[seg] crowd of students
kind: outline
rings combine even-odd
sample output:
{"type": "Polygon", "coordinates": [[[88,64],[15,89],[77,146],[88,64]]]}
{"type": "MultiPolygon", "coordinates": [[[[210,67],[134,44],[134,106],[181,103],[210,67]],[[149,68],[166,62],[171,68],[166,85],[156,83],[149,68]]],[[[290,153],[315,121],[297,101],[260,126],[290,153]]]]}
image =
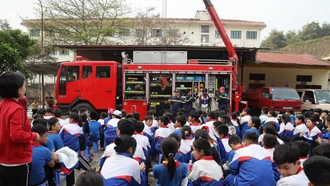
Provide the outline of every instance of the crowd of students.
{"type": "Polygon", "coordinates": [[[61,110],[55,109],[39,110],[31,125],[24,108],[17,101],[25,95],[24,75],[14,72],[7,72],[0,75],[0,95],[3,100],[0,104],[0,185],[55,185],[54,177],[58,168],[65,172],[67,185],[100,185],[111,186],[148,185],[150,176],[156,179],[156,185],[171,186],[185,185],[234,186],[249,185],[257,186],[288,185],[292,186],[313,185],[330,185],[330,146],[329,142],[330,132],[330,118],[327,111],[319,109],[311,110],[296,117],[291,109],[278,120],[276,112],[263,108],[260,117],[250,116],[251,110],[245,107],[242,112],[236,111],[229,115],[222,111],[211,111],[207,113],[193,110],[189,113],[187,119],[184,111],[179,110],[175,118],[169,110],[156,119],[153,112],[147,112],[145,118],[141,121],[139,112],[128,114],[124,111],[109,109],[107,113],[88,112],[87,110],[72,110],[67,120],[61,119],[61,110]],[[86,166],[71,166],[71,169],[63,169],[63,158],[59,152],[66,151],[66,155],[72,159],[71,164],[77,158],[81,164],[93,161],[93,156],[99,151],[104,151],[100,161],[100,170],[86,166]],[[87,172],[82,174],[75,180],[73,168],[83,167],[87,172]]]}

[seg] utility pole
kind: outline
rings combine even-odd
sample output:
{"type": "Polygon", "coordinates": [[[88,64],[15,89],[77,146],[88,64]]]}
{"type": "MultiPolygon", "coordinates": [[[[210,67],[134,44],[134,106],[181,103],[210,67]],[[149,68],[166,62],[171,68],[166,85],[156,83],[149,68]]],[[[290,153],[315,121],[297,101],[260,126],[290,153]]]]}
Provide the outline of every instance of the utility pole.
{"type": "MultiPolygon", "coordinates": [[[[41,12],[41,63],[44,64],[44,13],[42,0],[38,0],[40,4],[41,12]]],[[[45,100],[44,95],[45,97],[44,90],[44,74],[42,71],[41,76],[41,99],[42,107],[43,109],[45,104],[45,100]]]]}

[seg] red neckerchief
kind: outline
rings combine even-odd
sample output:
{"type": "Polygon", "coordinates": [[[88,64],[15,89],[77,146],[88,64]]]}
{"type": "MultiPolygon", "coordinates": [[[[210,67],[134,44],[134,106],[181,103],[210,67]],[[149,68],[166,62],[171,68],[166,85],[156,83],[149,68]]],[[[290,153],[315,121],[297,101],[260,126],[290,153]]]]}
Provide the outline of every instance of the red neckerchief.
{"type": "Polygon", "coordinates": [[[144,133],[143,132],[139,133],[135,131],[133,134],[136,135],[144,135],[144,133]]]}
{"type": "Polygon", "coordinates": [[[225,136],[220,139],[228,139],[229,137],[229,135],[225,136]]]}
{"type": "Polygon", "coordinates": [[[31,141],[31,146],[34,147],[42,146],[39,142],[31,141]]]}
{"type": "Polygon", "coordinates": [[[308,156],[303,156],[305,157],[300,157],[300,159],[308,159],[308,156]]]}
{"type": "Polygon", "coordinates": [[[315,127],[315,125],[312,127],[307,129],[310,131],[314,129],[313,128],[315,127]]]}
{"type": "Polygon", "coordinates": [[[236,150],[237,150],[245,147],[241,145],[239,147],[238,146],[236,150]]]}
{"type": "Polygon", "coordinates": [[[306,124],[304,122],[301,122],[297,123],[297,127],[299,125],[306,124]]]}
{"type": "Polygon", "coordinates": [[[214,160],[214,157],[212,156],[205,156],[199,159],[200,160],[214,160]]]}
{"type": "Polygon", "coordinates": [[[52,131],[48,131],[48,134],[58,134],[56,132],[52,131]]]}
{"type": "Polygon", "coordinates": [[[170,128],[167,126],[162,126],[159,128],[170,128]]]}
{"type": "Polygon", "coordinates": [[[200,123],[196,123],[198,122],[194,123],[190,123],[190,126],[200,126],[200,123]]]}
{"type": "Polygon", "coordinates": [[[301,167],[297,170],[296,174],[299,174],[302,170],[303,172],[303,168],[301,167]]]}
{"type": "Polygon", "coordinates": [[[191,137],[188,137],[184,140],[192,140],[192,138],[191,137]]]}

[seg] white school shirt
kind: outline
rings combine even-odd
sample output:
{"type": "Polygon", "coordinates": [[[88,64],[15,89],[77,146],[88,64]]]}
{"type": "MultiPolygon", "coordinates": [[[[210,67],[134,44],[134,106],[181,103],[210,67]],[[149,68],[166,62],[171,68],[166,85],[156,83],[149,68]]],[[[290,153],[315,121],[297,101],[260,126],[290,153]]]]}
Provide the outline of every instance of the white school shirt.
{"type": "Polygon", "coordinates": [[[173,133],[172,129],[168,128],[170,127],[164,126],[166,127],[161,127],[156,130],[155,133],[155,138],[165,138],[169,136],[169,135],[173,133]]]}
{"type": "Polygon", "coordinates": [[[268,117],[266,114],[262,114],[262,116],[261,114],[259,118],[261,122],[261,123],[266,122],[266,121],[268,117]]]}
{"type": "Polygon", "coordinates": [[[307,177],[304,172],[303,168],[302,167],[298,170],[297,174],[291,176],[285,177],[282,178],[278,181],[276,186],[307,186],[309,182],[308,178],[307,177]]]}
{"type": "Polygon", "coordinates": [[[59,122],[59,123],[61,126],[62,128],[65,124],[66,125],[70,123],[66,122],[67,121],[60,118],[57,118],[59,122]]]}
{"type": "Polygon", "coordinates": [[[104,119],[99,119],[98,122],[102,125],[100,126],[104,126],[104,119]]]}
{"type": "Polygon", "coordinates": [[[145,132],[150,135],[153,136],[153,133],[151,131],[149,126],[147,125],[146,125],[145,121],[141,121],[144,123],[144,128],[143,132],[145,132]]]}
{"type": "Polygon", "coordinates": [[[229,144],[228,142],[229,138],[229,136],[221,138],[221,140],[225,149],[225,150],[228,154],[232,149],[229,144]]]}
{"type": "Polygon", "coordinates": [[[207,122],[200,127],[202,128],[203,126],[207,126],[209,130],[209,134],[210,138],[212,138],[215,142],[217,139],[217,135],[213,127],[213,123],[217,120],[211,120],[207,122]]]}
{"type": "Polygon", "coordinates": [[[142,134],[133,134],[132,137],[135,138],[135,139],[138,145],[139,144],[144,150],[148,150],[149,147],[150,149],[150,145],[148,137],[147,137],[142,134]]]}
{"type": "MultiPolygon", "coordinates": [[[[264,135],[262,134],[261,134],[258,139],[258,143],[261,144],[263,140],[264,135]]],[[[282,140],[279,138],[277,138],[277,140],[280,145],[284,144],[283,140],[282,140]]]]}
{"type": "Polygon", "coordinates": [[[173,133],[175,130],[174,124],[175,123],[171,122],[170,123],[169,122],[167,126],[170,128],[168,129],[171,129],[173,133]]]}
{"type": "Polygon", "coordinates": [[[107,122],[107,126],[117,127],[118,123],[118,122],[121,120],[117,118],[113,118],[107,122]]]}
{"type": "Polygon", "coordinates": [[[199,123],[193,123],[195,124],[190,123],[190,126],[193,134],[199,129],[201,128],[201,124],[199,123]]]}
{"type": "MultiPolygon", "coordinates": [[[[116,148],[116,144],[114,143],[112,143],[108,145],[105,150],[102,156],[103,157],[104,157],[108,158],[113,156],[117,154],[114,148],[115,146],[116,148]]],[[[138,144],[137,144],[135,152],[133,156],[133,158],[139,158],[145,160],[146,160],[145,153],[144,155],[143,148],[138,144]]]]}
{"type": "Polygon", "coordinates": [[[293,135],[296,135],[301,133],[302,131],[305,135],[308,131],[308,129],[306,125],[304,124],[306,123],[300,123],[299,125],[298,123],[294,130],[293,135]]]}

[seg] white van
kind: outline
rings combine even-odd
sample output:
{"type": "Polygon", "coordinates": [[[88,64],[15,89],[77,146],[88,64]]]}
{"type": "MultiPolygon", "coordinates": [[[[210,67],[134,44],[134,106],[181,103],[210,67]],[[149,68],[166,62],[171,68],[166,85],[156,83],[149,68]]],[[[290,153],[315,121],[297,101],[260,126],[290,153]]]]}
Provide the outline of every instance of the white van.
{"type": "Polygon", "coordinates": [[[297,91],[301,99],[302,103],[302,109],[303,111],[306,110],[319,108],[323,110],[330,110],[330,90],[309,89],[297,89],[297,91]]]}

